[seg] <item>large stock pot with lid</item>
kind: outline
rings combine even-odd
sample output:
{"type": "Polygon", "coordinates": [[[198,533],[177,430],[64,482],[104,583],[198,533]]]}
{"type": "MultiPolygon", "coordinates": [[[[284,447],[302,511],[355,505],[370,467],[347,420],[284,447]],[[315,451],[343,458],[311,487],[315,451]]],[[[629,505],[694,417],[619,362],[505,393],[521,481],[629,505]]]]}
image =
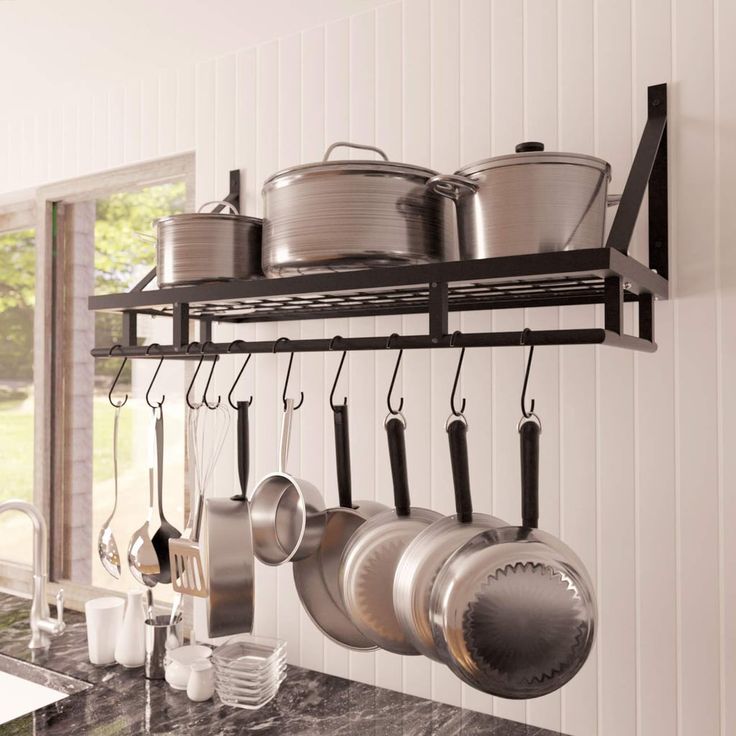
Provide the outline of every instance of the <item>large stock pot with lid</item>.
{"type": "Polygon", "coordinates": [[[274,174],[263,184],[264,218],[262,264],[264,273],[271,277],[372,267],[427,263],[456,258],[454,217],[451,203],[426,187],[427,183],[437,172],[418,166],[390,161],[384,152],[372,146],[337,141],[328,148],[322,162],[295,166],[274,174]],[[338,146],[374,151],[383,160],[328,160],[332,152],[338,146]]]}
{"type": "Polygon", "coordinates": [[[606,206],[618,203],[620,197],[607,197],[607,189],[611,176],[610,165],[604,160],[584,154],[545,151],[543,143],[525,142],[516,146],[515,153],[483,160],[462,168],[454,174],[434,177],[428,184],[432,190],[454,201],[456,205],[460,254],[462,260],[599,247],[603,245],[606,206]]]}

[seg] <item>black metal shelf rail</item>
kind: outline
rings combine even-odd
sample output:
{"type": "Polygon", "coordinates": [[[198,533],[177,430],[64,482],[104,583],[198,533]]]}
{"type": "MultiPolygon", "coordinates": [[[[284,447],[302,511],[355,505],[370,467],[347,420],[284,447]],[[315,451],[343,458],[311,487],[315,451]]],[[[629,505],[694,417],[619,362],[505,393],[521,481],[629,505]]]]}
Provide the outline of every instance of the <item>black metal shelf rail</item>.
{"type": "MultiPolygon", "coordinates": [[[[89,309],[122,313],[124,338],[116,355],[138,358],[162,355],[185,357],[192,319],[200,321],[200,341],[211,340],[213,322],[242,323],[422,313],[428,315],[428,334],[418,335],[296,340],[275,344],[271,341],[208,344],[207,353],[242,352],[360,350],[450,347],[448,313],[457,311],[593,304],[604,305],[604,327],[526,332],[523,342],[529,345],[604,344],[650,352],[655,350],[653,300],[668,297],[668,230],[666,118],[666,84],[648,88],[648,118],[605,247],[476,260],[309,275],[287,278],[215,283],[159,289],[143,290],[155,275],[155,269],[128,293],[89,297],[89,309]],[[169,316],[173,320],[172,343],[149,356],[137,342],[137,318],[139,314],[169,316]],[[646,189],[649,193],[649,268],[626,255],[646,189]],[[638,335],[626,335],[623,326],[623,303],[638,303],[638,335]]],[[[469,347],[519,345],[523,335],[519,332],[460,334],[451,342],[454,347],[469,347]]],[[[240,191],[239,171],[232,171],[227,201],[238,203],[240,191]]],[[[109,356],[108,346],[92,350],[94,357],[109,356]]]]}

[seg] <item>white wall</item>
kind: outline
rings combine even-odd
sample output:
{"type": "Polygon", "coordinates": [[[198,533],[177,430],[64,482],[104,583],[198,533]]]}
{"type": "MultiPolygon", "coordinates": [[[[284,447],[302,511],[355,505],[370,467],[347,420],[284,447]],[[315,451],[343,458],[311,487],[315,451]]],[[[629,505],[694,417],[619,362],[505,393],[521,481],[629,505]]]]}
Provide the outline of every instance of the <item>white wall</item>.
{"type": "MultiPolygon", "coordinates": [[[[728,0],[462,0],[407,0],[288,38],[74,101],[41,115],[12,120],[0,126],[0,192],[188,149],[197,152],[197,199],[202,202],[223,195],[232,166],[245,169],[248,213],[260,213],[259,182],[280,167],[320,158],[326,144],[338,139],[379,143],[393,157],[448,171],[478,158],[508,152],[520,139],[543,139],[549,148],[596,153],[613,163],[613,192],[621,189],[646,113],[646,84],[670,81],[671,267],[674,299],[656,307],[658,350],[653,356],[590,346],[538,349],[530,389],[543,420],[541,524],[570,543],[584,559],[596,581],[600,607],[598,644],[582,672],[562,691],[529,703],[498,700],[465,688],[443,668],[420,658],[350,653],[323,639],[298,607],[289,569],[258,569],[257,630],[287,638],[292,662],[574,734],[720,736],[736,732],[736,539],[730,528],[736,516],[736,452],[736,257],[733,203],[736,192],[736,5],[728,0]]],[[[524,357],[519,349],[470,350],[461,388],[469,403],[471,467],[478,508],[515,521],[518,511],[517,413],[524,357]]],[[[450,513],[452,505],[443,426],[456,355],[408,351],[403,366],[411,481],[415,503],[450,513]]],[[[390,501],[389,477],[381,423],[393,354],[355,354],[348,361],[355,486],[362,495],[390,501]]],[[[336,502],[327,393],[339,356],[307,355],[296,360],[292,386],[307,393],[294,441],[292,470],[323,486],[329,501],[336,502]]],[[[280,383],[271,356],[256,357],[252,475],[259,476],[275,467],[280,383]]],[[[568,327],[601,318],[594,307],[453,315],[450,329],[472,330],[568,327]]],[[[424,329],[422,318],[411,316],[254,326],[241,332],[256,337],[353,335],[424,329]]],[[[224,495],[235,484],[233,453],[221,463],[216,481],[224,495]]],[[[239,361],[221,367],[219,389],[226,391],[239,361]]],[[[254,372],[249,369],[243,392],[253,389],[254,372]]],[[[279,377],[284,375],[286,356],[278,357],[279,377]]],[[[224,327],[217,336],[228,340],[234,331],[224,327]]]]}

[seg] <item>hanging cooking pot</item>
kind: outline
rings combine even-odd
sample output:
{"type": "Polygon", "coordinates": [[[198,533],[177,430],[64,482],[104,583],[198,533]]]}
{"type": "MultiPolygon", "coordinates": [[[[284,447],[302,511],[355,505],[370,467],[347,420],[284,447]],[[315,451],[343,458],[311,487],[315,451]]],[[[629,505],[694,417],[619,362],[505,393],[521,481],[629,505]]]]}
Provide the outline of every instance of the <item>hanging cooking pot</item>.
{"type": "Polygon", "coordinates": [[[538,444],[541,427],[533,414],[519,426],[521,450],[523,526],[507,526],[478,533],[457,550],[447,561],[438,574],[430,599],[430,618],[436,647],[442,659],[463,681],[484,692],[501,697],[514,699],[538,697],[557,690],[574,676],[585,662],[593,644],[596,618],[596,606],[592,583],[582,562],[574,552],[557,538],[536,528],[538,508],[538,444]]]}
{"type": "Polygon", "coordinates": [[[293,574],[299,598],[311,619],[324,634],[337,643],[356,650],[376,649],[376,645],[359,630],[348,615],[339,592],[339,567],[342,553],[354,532],[370,517],[387,510],[386,506],[374,501],[358,501],[353,505],[352,495],[349,448],[348,406],[344,404],[333,407],[337,474],[340,506],[327,510],[324,534],[316,551],[308,557],[293,563],[293,574]]]}
{"type": "Polygon", "coordinates": [[[260,561],[269,565],[278,565],[309,556],[318,548],[325,527],[325,509],[321,494],[313,484],[287,473],[286,469],[294,405],[294,399],[284,399],[284,410],[279,452],[279,470],[266,476],[258,483],[253,493],[250,511],[255,553],[260,561]]]}
{"type": "Polygon", "coordinates": [[[205,501],[206,514],[205,540],[209,593],[207,601],[208,634],[213,637],[252,632],[254,609],[254,582],[255,566],[249,504],[246,495],[249,466],[249,425],[248,418],[249,402],[239,401],[237,405],[237,456],[240,493],[230,498],[210,498],[205,501]]]}
{"type": "Polygon", "coordinates": [[[384,152],[372,146],[337,141],[328,148],[321,162],[295,166],[272,175],[263,186],[264,218],[262,264],[264,273],[270,277],[287,276],[308,273],[436,262],[455,258],[455,237],[451,205],[426,187],[427,182],[438,173],[423,167],[390,161],[384,152]],[[377,153],[383,160],[328,160],[336,147],[364,149],[377,153]]]}
{"type": "Polygon", "coordinates": [[[402,553],[419,532],[441,517],[438,513],[428,509],[411,507],[406,468],[406,452],[404,434],[406,422],[402,414],[389,414],[385,421],[392,474],[395,508],[375,515],[359,527],[351,537],[343,553],[340,568],[340,590],[345,607],[355,626],[373,643],[388,651],[399,654],[414,655],[419,653],[407,638],[398,621],[393,606],[393,582],[402,553]]]}
{"type": "Polygon", "coordinates": [[[262,219],[240,215],[236,207],[230,203],[217,201],[204,203],[197,213],[176,214],[157,220],[157,280],[159,287],[166,287],[206,282],[252,278],[262,276],[260,263],[261,251],[262,219]],[[230,209],[232,213],[201,212],[210,205],[219,205],[230,209]]]}
{"type": "Polygon", "coordinates": [[[437,574],[445,562],[462,544],[482,530],[505,526],[506,522],[492,516],[473,512],[470,488],[467,448],[467,422],[463,414],[451,414],[446,423],[449,444],[457,514],[439,519],[421,531],[407,547],[402,556],[394,578],[393,604],[398,621],[411,644],[422,654],[437,661],[442,661],[435,646],[429,615],[430,596],[437,574]]]}
{"type": "Polygon", "coordinates": [[[462,260],[600,247],[603,243],[606,205],[618,204],[619,196],[607,197],[607,187],[611,177],[610,165],[604,160],[584,154],[545,152],[543,143],[525,142],[516,146],[516,153],[483,160],[458,170],[454,175],[439,175],[430,180],[428,188],[456,202],[460,256],[462,260]]]}

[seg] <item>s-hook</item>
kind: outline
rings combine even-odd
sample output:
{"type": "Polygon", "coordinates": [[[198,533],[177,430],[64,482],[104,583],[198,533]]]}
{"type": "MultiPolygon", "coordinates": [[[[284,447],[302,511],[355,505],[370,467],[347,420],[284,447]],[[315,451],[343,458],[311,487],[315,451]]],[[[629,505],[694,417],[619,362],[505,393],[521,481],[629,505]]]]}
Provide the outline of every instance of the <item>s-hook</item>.
{"type": "MultiPolygon", "coordinates": [[[[400,399],[399,405],[397,409],[394,409],[391,403],[391,399],[403,353],[403,349],[400,349],[393,372],[387,396],[387,404],[388,410],[391,415],[397,415],[402,411],[404,403],[403,395],[400,399]]],[[[393,333],[387,338],[386,349],[391,349],[391,342],[394,337],[398,337],[398,333],[393,333]]]]}
{"type": "MultiPolygon", "coordinates": [[[[531,345],[526,366],[520,403],[521,403],[521,411],[524,419],[528,419],[533,416],[535,407],[535,400],[532,398],[529,411],[526,410],[526,394],[530,372],[534,351],[534,345],[531,345]]],[[[520,345],[524,346],[526,343],[526,338],[531,332],[530,328],[526,328],[521,332],[520,345]]]]}
{"type": "MultiPolygon", "coordinates": [[[[282,394],[282,399],[284,410],[285,412],[287,408],[287,399],[286,395],[291,373],[294,355],[291,351],[282,394]]],[[[290,338],[280,337],[274,342],[272,351],[275,355],[277,351],[277,347],[280,342],[288,342],[290,338]]],[[[293,406],[293,410],[295,411],[301,407],[304,401],[304,394],[302,390],[300,394],[299,402],[293,406]]]]}
{"type": "MultiPolygon", "coordinates": [[[[465,346],[461,350],[457,366],[450,399],[451,411],[454,416],[460,416],[464,413],[466,406],[466,399],[462,397],[462,401],[459,411],[456,407],[455,403],[457,390],[465,353],[465,346]]],[[[458,330],[453,333],[450,339],[450,347],[454,347],[456,337],[462,333],[458,330]]]]}
{"type": "MultiPolygon", "coordinates": [[[[192,404],[190,396],[195,382],[203,362],[206,356],[205,351],[207,344],[212,344],[209,340],[200,346],[200,359],[195,370],[185,395],[185,400],[188,407],[193,410],[197,410],[204,404],[207,408],[214,409],[220,404],[221,397],[219,396],[216,404],[210,405],[206,400],[206,394],[211,381],[217,359],[217,356],[215,356],[204,390],[201,403],[197,404],[192,404]]],[[[187,355],[191,352],[191,348],[201,343],[194,341],[188,344],[186,350],[187,355]]]]}
{"type": "MultiPolygon", "coordinates": [[[[240,379],[252,356],[252,353],[249,353],[245,361],[239,371],[228,394],[227,399],[231,407],[237,411],[238,407],[236,403],[233,402],[232,397],[234,391],[240,379]]],[[[232,349],[236,344],[241,343],[245,345],[244,341],[236,338],[227,348],[226,352],[230,353],[232,349]]],[[[253,399],[252,394],[247,402],[249,407],[252,403],[253,399]]]]}
{"type": "MultiPolygon", "coordinates": [[[[164,361],[164,357],[162,354],[145,394],[145,400],[148,406],[153,409],[161,408],[165,400],[165,395],[162,395],[161,400],[157,403],[152,403],[149,398],[151,390],[161,367],[164,361]]],[[[161,349],[159,343],[153,343],[146,348],[146,355],[150,355],[150,350],[156,347],[161,354],[161,349]]]]}
{"type": "MultiPolygon", "coordinates": [[[[108,399],[110,403],[114,408],[119,409],[127,403],[128,397],[127,392],[121,401],[117,402],[113,400],[112,395],[128,359],[126,355],[117,372],[108,392],[108,399]]],[[[123,349],[119,343],[110,347],[109,355],[111,356],[116,349],[123,349]]]]}
{"type": "MultiPolygon", "coordinates": [[[[338,407],[334,402],[334,396],[339,378],[341,374],[346,357],[347,351],[343,351],[329,397],[329,402],[333,411],[337,411],[338,407]]],[[[330,341],[328,348],[330,351],[333,350],[333,346],[336,339],[342,339],[340,335],[335,335],[330,341]]],[[[347,405],[347,397],[344,397],[343,405],[347,405]]]]}
{"type": "MultiPolygon", "coordinates": [[[[221,400],[221,395],[218,395],[216,403],[210,404],[207,400],[207,395],[214,372],[215,367],[219,357],[216,353],[215,355],[212,364],[204,389],[202,397],[202,402],[208,409],[213,410],[219,407],[221,400]]],[[[215,345],[212,341],[208,340],[203,343],[201,348],[202,356],[200,360],[200,365],[205,356],[206,348],[209,345],[215,345]]]]}

